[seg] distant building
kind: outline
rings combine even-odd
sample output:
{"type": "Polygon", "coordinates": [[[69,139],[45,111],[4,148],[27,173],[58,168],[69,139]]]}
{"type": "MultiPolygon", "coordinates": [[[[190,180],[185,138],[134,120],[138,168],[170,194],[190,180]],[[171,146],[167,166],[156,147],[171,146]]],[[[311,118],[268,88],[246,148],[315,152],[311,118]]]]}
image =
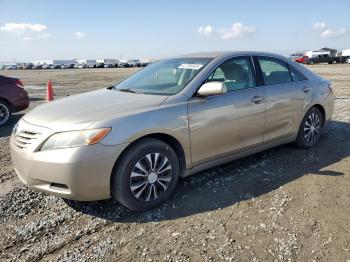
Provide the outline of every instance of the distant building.
{"type": "Polygon", "coordinates": [[[97,63],[95,59],[76,59],[75,61],[79,64],[95,64],[97,63]]]}
{"type": "Polygon", "coordinates": [[[76,60],[71,59],[67,60],[57,60],[51,59],[53,60],[48,59],[50,60],[37,60],[31,61],[32,64],[37,65],[63,65],[75,64],[77,63],[76,60]]]}
{"type": "Polygon", "coordinates": [[[119,60],[117,59],[96,59],[96,63],[99,64],[103,64],[101,63],[106,64],[114,64],[119,62],[119,60]]]}

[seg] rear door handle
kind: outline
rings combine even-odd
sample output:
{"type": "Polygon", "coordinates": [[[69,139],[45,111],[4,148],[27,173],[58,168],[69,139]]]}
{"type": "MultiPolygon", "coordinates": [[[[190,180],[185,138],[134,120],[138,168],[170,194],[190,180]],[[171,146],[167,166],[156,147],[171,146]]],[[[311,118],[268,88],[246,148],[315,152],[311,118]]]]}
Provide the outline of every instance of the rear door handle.
{"type": "Polygon", "coordinates": [[[309,87],[304,87],[303,90],[304,93],[307,93],[311,91],[311,88],[309,87]]]}
{"type": "Polygon", "coordinates": [[[264,97],[258,96],[254,96],[251,100],[251,102],[255,103],[256,104],[257,104],[264,100],[264,97]]]}

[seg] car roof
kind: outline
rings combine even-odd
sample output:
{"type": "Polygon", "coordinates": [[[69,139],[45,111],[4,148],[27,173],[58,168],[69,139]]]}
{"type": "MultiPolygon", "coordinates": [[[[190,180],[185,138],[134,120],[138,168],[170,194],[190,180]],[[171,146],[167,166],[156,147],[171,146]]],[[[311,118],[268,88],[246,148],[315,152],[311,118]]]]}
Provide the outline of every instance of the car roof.
{"type": "Polygon", "coordinates": [[[276,54],[267,52],[255,51],[216,51],[212,52],[206,52],[192,53],[181,55],[175,57],[184,58],[228,58],[234,56],[241,56],[239,55],[251,56],[255,55],[266,56],[283,57],[283,56],[276,54]]]}

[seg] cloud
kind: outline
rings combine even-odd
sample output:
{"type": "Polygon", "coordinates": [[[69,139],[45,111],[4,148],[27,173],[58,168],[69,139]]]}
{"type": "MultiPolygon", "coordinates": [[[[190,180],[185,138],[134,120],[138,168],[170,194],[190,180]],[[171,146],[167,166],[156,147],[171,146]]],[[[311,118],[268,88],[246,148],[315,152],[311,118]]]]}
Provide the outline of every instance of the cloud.
{"type": "Polygon", "coordinates": [[[313,23],[313,26],[312,26],[315,31],[321,31],[325,29],[326,27],[326,26],[325,22],[317,22],[313,23]]]}
{"type": "Polygon", "coordinates": [[[327,39],[330,38],[338,38],[346,35],[349,33],[349,29],[345,27],[337,28],[329,28],[325,22],[314,22],[312,26],[313,30],[319,34],[319,37],[327,39]]]}
{"type": "Polygon", "coordinates": [[[0,30],[3,31],[13,33],[19,33],[34,32],[36,33],[45,31],[47,28],[47,26],[42,24],[38,24],[20,23],[5,23],[4,25],[0,27],[0,30]]]}
{"type": "Polygon", "coordinates": [[[242,38],[247,37],[254,34],[255,32],[255,27],[249,26],[245,26],[241,23],[238,22],[233,24],[230,28],[226,28],[216,29],[210,25],[204,26],[200,26],[198,29],[198,33],[203,36],[207,36],[215,34],[220,36],[221,38],[225,40],[242,38]]]}
{"type": "Polygon", "coordinates": [[[26,36],[22,38],[22,41],[26,42],[30,42],[34,40],[34,38],[29,36],[26,36]]]}
{"type": "Polygon", "coordinates": [[[75,38],[79,40],[86,38],[86,34],[82,32],[75,32],[74,35],[75,38]]]}
{"type": "Polygon", "coordinates": [[[243,38],[253,34],[255,31],[255,27],[243,26],[243,24],[239,23],[235,23],[228,29],[222,29],[221,31],[221,35],[224,40],[230,39],[243,38]]]}
{"type": "Polygon", "coordinates": [[[14,34],[21,38],[21,40],[25,42],[29,42],[37,39],[41,40],[45,40],[49,39],[53,37],[51,34],[46,32],[48,26],[41,24],[19,23],[5,23],[4,25],[0,27],[0,31],[1,31],[14,34]]]}
{"type": "Polygon", "coordinates": [[[328,29],[324,30],[321,34],[321,38],[336,38],[344,36],[348,33],[348,29],[344,27],[343,27],[339,29],[328,29]]]}
{"type": "Polygon", "coordinates": [[[212,34],[214,31],[212,26],[208,25],[209,26],[200,26],[198,29],[198,33],[201,35],[207,36],[212,34]]]}
{"type": "Polygon", "coordinates": [[[38,37],[36,38],[45,40],[50,39],[54,37],[49,33],[43,33],[36,36],[38,37]]]}

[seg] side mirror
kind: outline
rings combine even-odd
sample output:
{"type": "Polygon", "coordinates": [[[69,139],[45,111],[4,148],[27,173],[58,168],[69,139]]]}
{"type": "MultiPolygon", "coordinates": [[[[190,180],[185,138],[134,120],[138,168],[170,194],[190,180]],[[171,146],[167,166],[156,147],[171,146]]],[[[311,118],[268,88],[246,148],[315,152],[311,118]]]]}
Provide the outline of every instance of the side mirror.
{"type": "Polygon", "coordinates": [[[197,92],[198,95],[201,96],[205,96],[218,95],[226,93],[227,91],[226,85],[222,82],[218,82],[212,81],[214,82],[209,82],[205,83],[201,86],[197,92]]]}

